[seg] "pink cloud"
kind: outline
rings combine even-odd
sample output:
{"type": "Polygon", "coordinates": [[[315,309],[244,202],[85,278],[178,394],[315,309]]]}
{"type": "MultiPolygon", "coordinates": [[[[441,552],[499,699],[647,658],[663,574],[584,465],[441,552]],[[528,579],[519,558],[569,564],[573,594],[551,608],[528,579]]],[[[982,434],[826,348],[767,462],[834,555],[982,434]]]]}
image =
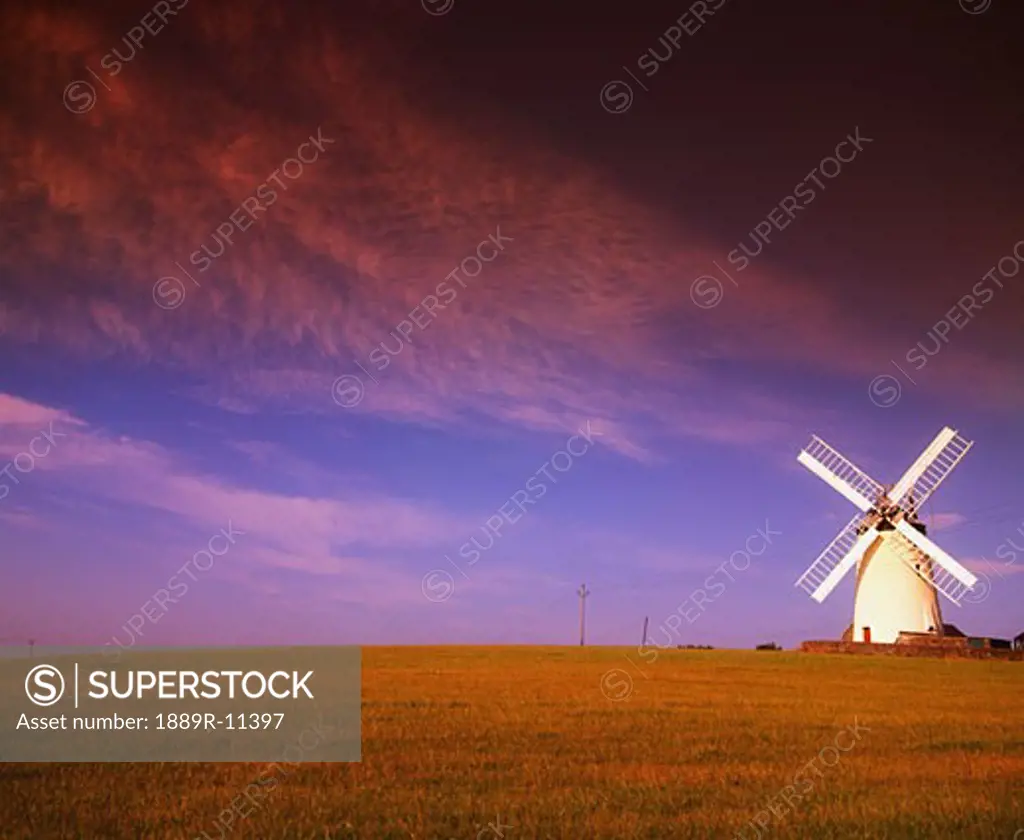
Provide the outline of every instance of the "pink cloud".
{"type": "Polygon", "coordinates": [[[936,531],[946,530],[968,521],[964,515],[954,512],[947,512],[943,513],[936,513],[925,518],[930,528],[936,531]]]}
{"type": "Polygon", "coordinates": [[[10,394],[0,393],[0,425],[8,428],[12,426],[38,428],[46,428],[50,422],[62,423],[70,425],[80,423],[72,418],[66,412],[31,402],[10,394]]]}
{"type": "Polygon", "coordinates": [[[1015,564],[998,561],[991,561],[985,558],[972,558],[961,561],[966,568],[980,576],[986,576],[991,582],[999,578],[1024,573],[1024,564],[1015,564]]]}
{"type": "MultiPolygon", "coordinates": [[[[691,438],[743,445],[781,437],[792,425],[794,406],[735,395],[710,403],[705,395],[724,392],[713,362],[774,364],[869,381],[913,342],[895,335],[889,347],[862,339],[877,313],[850,309],[817,281],[756,263],[715,310],[699,310],[690,299],[690,284],[729,248],[624,191],[587,165],[553,150],[495,107],[473,115],[495,131],[467,131],[466,122],[430,109],[409,80],[401,50],[375,41],[341,43],[315,25],[315,17],[293,23],[266,5],[258,21],[243,7],[199,5],[187,11],[197,52],[216,56],[230,83],[187,85],[156,61],[136,61],[70,133],[63,108],[32,126],[0,113],[0,134],[15,178],[5,212],[16,214],[19,233],[6,256],[15,304],[0,307],[0,332],[17,342],[55,342],[69,353],[182,367],[215,386],[222,404],[242,410],[287,399],[308,410],[334,412],[330,382],[353,369],[465,258],[498,229],[512,240],[395,359],[356,411],[428,425],[462,424],[468,412],[533,431],[582,418],[600,418],[609,430],[603,442],[627,457],[650,461],[661,438],[691,438]],[[176,269],[319,126],[333,143],[202,276],[180,309],[165,312],[153,303],[153,283],[176,269]],[[291,112],[243,104],[229,93],[234,82],[272,90],[301,90],[311,118],[301,122],[291,112]],[[41,261],[89,269],[91,282],[40,288],[41,261]],[[270,61],[250,43],[263,30],[292,45],[285,60],[270,61]]],[[[109,46],[109,35],[79,12],[6,12],[19,98],[42,102],[109,46]]],[[[1024,397],[1011,362],[982,356],[964,347],[943,357],[945,380],[965,396],[1000,405],[1018,405],[1024,397]]]]}
{"type": "MultiPolygon", "coordinates": [[[[47,466],[46,487],[50,490],[63,490],[95,500],[138,505],[185,519],[190,525],[216,532],[229,525],[246,533],[253,560],[281,561],[282,566],[327,574],[354,568],[365,575],[373,572],[371,565],[345,566],[336,554],[340,547],[362,545],[378,551],[428,547],[459,538],[477,523],[473,519],[453,516],[432,505],[365,491],[352,498],[320,498],[289,496],[243,488],[197,472],[171,452],[155,444],[123,437],[111,438],[74,417],[50,408],[7,396],[0,396],[6,419],[0,419],[0,441],[7,441],[13,431],[34,427],[36,421],[57,417],[66,423],[63,440],[38,464],[47,466]]],[[[0,444],[0,456],[10,456],[18,447],[0,444]]],[[[17,516],[23,525],[39,513],[26,511],[17,516]]],[[[281,451],[270,450],[280,461],[281,451]]]]}

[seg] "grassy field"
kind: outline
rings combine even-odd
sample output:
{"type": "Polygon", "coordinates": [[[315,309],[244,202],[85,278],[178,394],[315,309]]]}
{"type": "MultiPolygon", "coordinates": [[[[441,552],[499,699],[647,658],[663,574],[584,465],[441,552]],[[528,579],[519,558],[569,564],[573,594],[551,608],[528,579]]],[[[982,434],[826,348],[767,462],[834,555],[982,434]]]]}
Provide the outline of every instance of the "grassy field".
{"type": "Polygon", "coordinates": [[[649,664],[631,648],[364,648],[363,762],[349,765],[302,765],[268,770],[261,765],[5,765],[0,768],[0,836],[6,838],[217,838],[431,838],[477,840],[544,838],[1001,838],[1024,837],[1024,663],[817,656],[769,652],[663,651],[649,664]]]}

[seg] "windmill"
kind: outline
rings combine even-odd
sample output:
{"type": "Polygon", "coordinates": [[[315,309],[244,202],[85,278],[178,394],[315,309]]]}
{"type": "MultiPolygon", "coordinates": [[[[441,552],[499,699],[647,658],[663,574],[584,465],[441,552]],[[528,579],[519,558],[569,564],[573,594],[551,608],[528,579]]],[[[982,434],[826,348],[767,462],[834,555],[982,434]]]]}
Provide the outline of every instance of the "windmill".
{"type": "Polygon", "coordinates": [[[883,486],[815,435],[796,459],[851,502],[860,510],[796,582],[820,604],[853,566],[857,566],[853,630],[853,641],[895,642],[901,631],[943,633],[943,625],[936,591],[958,606],[963,595],[972,589],[978,579],[927,536],[925,526],[918,520],[918,511],[974,444],[946,426],[893,487],[883,486]]]}

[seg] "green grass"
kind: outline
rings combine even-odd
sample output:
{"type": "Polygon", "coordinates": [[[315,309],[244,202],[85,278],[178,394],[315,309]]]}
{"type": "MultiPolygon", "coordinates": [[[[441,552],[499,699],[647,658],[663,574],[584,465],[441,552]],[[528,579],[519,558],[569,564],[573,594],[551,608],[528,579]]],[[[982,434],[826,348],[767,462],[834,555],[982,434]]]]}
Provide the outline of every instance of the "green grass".
{"type": "MultiPolygon", "coordinates": [[[[862,728],[859,741],[840,736],[847,752],[827,753],[803,798],[767,818],[766,838],[1007,838],[1024,826],[1024,663],[813,655],[768,652],[662,651],[650,665],[631,648],[365,648],[362,763],[349,765],[301,765],[267,773],[246,818],[237,817],[225,836],[265,840],[276,838],[498,838],[487,826],[501,818],[504,838],[659,838],[758,837],[748,823],[856,719],[862,728]],[[627,699],[611,701],[602,690],[603,675],[614,668],[632,676],[633,688],[627,699]]],[[[168,838],[221,837],[215,820],[263,769],[263,765],[22,765],[0,768],[0,834],[5,838],[168,838]]],[[[624,691],[627,681],[618,671],[603,683],[607,691],[624,691]]]]}

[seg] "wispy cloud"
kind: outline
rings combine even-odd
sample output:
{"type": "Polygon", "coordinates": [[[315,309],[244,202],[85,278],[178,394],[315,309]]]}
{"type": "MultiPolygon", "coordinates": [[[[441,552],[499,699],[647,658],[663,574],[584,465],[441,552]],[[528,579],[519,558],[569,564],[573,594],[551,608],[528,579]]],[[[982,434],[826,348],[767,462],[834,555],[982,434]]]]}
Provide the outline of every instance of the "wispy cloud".
{"type": "MultiPolygon", "coordinates": [[[[474,115],[510,127],[485,136],[426,108],[414,86],[397,80],[404,66],[400,47],[369,38],[342,42],[318,25],[315,11],[300,21],[284,18],[272,5],[262,4],[258,21],[247,7],[199,5],[162,37],[167,47],[186,37],[194,54],[215,56],[224,77],[189,86],[158,61],[137,61],[88,114],[72,117],[60,107],[26,121],[13,111],[0,115],[0,132],[15,185],[0,202],[0,217],[19,232],[4,248],[10,301],[0,304],[0,334],[19,342],[56,341],[69,353],[185,368],[216,389],[216,403],[245,413],[285,402],[304,411],[338,412],[330,397],[331,381],[376,347],[496,224],[516,241],[440,313],[430,330],[416,331],[380,386],[371,386],[357,411],[407,422],[459,427],[481,419],[534,431],[595,417],[605,423],[604,445],[641,462],[656,459],[659,439],[693,438],[746,446],[779,436],[792,426],[793,404],[747,397],[752,382],[736,375],[736,390],[723,399],[722,363],[748,362],[861,377],[888,363],[889,351],[859,341],[870,313],[850,312],[811,279],[756,266],[744,274],[744,286],[712,314],[692,306],[688,285],[722,252],[719,244],[616,187],[590,168],[537,142],[522,143],[523,127],[499,112],[474,115]],[[153,283],[168,274],[320,124],[336,145],[226,252],[176,311],[161,310],[152,300],[153,283]],[[275,61],[251,48],[255,30],[293,48],[275,61]],[[307,120],[273,104],[281,91],[301,91],[307,120]],[[237,83],[264,91],[259,105],[235,97],[237,83]],[[67,278],[44,291],[38,287],[41,274],[67,278]]],[[[22,81],[14,95],[33,103],[56,95],[81,61],[98,59],[110,45],[109,33],[82,13],[16,8],[3,14],[12,38],[10,65],[22,81]]],[[[967,392],[1001,403],[1022,397],[1006,385],[1006,365],[982,364],[964,348],[946,369],[967,392]]]]}
{"type": "Polygon", "coordinates": [[[969,570],[976,573],[985,575],[992,579],[1024,573],[1024,564],[1010,564],[997,560],[992,561],[985,558],[969,558],[960,562],[969,570]]]}
{"type": "MultiPolygon", "coordinates": [[[[64,437],[43,462],[46,467],[45,486],[48,493],[132,506],[177,518],[191,526],[216,530],[229,522],[249,535],[245,554],[251,563],[264,563],[321,574],[349,574],[373,579],[389,574],[368,561],[352,559],[352,552],[378,552],[444,545],[465,532],[475,520],[452,515],[429,503],[360,491],[359,498],[324,498],[287,495],[246,488],[197,470],[193,463],[152,442],[110,436],[65,412],[8,396],[0,396],[0,458],[12,458],[25,444],[25,435],[42,423],[62,423],[64,437]]],[[[34,506],[5,512],[23,524],[46,519],[46,511],[40,502],[34,506]]],[[[261,456],[283,457],[280,448],[249,445],[241,448],[261,456]]]]}
{"type": "Polygon", "coordinates": [[[964,515],[954,512],[933,513],[927,520],[929,527],[936,531],[940,531],[949,529],[968,521],[964,515]]]}

